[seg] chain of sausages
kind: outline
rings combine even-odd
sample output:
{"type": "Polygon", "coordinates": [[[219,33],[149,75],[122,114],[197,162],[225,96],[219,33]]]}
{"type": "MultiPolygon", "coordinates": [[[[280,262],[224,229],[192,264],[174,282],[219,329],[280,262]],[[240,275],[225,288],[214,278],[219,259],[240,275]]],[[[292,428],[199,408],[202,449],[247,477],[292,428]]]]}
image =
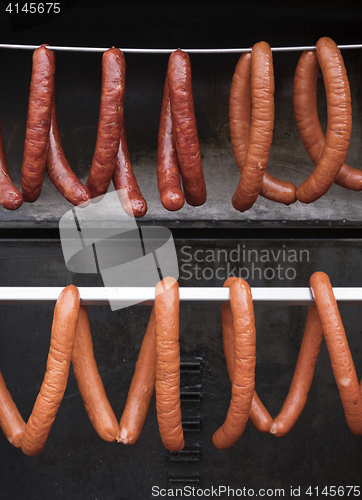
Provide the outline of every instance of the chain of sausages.
{"type": "Polygon", "coordinates": [[[242,212],[251,208],[260,194],[266,198],[288,205],[297,201],[311,203],[325,194],[334,183],[348,189],[358,191],[362,190],[362,172],[345,164],[351,135],[352,121],[351,99],[348,79],[342,56],[335,42],[327,37],[323,37],[316,43],[316,51],[306,51],[302,53],[296,68],[293,89],[293,105],[297,126],[303,143],[311,159],[316,165],[311,175],[297,188],[293,184],[273,178],[266,171],[272,139],[274,120],[274,81],[271,49],[266,42],[259,42],[253,46],[251,53],[244,53],[240,58],[235,69],[230,90],[229,115],[230,136],[235,160],[241,175],[238,186],[232,199],[233,207],[242,212]],[[325,137],[320,125],[317,108],[317,80],[320,67],[322,72],[326,91],[328,123],[325,137]]]}
{"type": "Polygon", "coordinates": [[[181,209],[185,201],[192,206],[200,206],[204,204],[207,196],[202,164],[193,100],[190,58],[186,52],[179,49],[171,54],[168,64],[162,103],[158,139],[157,162],[157,179],[161,202],[167,210],[174,211],[181,209]],[[181,177],[184,192],[181,186],[181,177]]]}
{"type": "Polygon", "coordinates": [[[362,393],[331,284],[327,275],[322,272],[316,272],[311,276],[310,285],[316,304],[309,307],[306,325],[297,362],[288,394],[280,412],[273,420],[254,390],[255,374],[255,330],[253,305],[249,295],[248,285],[241,279],[229,278],[224,286],[230,286],[230,304],[221,307],[224,351],[229,378],[232,384],[232,397],[228,414],[233,411],[236,416],[236,410],[233,410],[235,380],[238,376],[237,388],[247,391],[247,397],[237,403],[237,412],[244,417],[238,420],[240,427],[231,440],[231,435],[225,436],[221,440],[217,439],[220,428],[212,439],[217,447],[223,449],[231,446],[240,435],[245,425],[245,413],[259,432],[268,432],[277,437],[286,435],[297,421],[304,408],[312,382],[323,335],[326,342],[334,375],[339,391],[347,423],[352,433],[362,436],[362,393]],[[240,357],[240,342],[246,342],[243,353],[244,358],[242,362],[244,378],[241,385],[237,371],[240,357]],[[239,288],[239,296],[235,295],[235,287],[239,288]],[[249,336],[247,341],[242,337],[249,336]]]}
{"type": "Polygon", "coordinates": [[[171,451],[180,451],[184,446],[180,401],[179,302],[178,284],[174,278],[166,278],[156,285],[154,306],[142,344],[123,413],[119,424],[108,399],[95,361],[91,334],[86,305],[81,307],[78,289],[72,285],[65,288],[61,293],[55,306],[48,359],[43,383],[27,423],[22,418],[12,398],[0,372],[0,426],[10,443],[28,455],[37,455],[43,449],[64,394],[69,374],[70,363],[72,363],[75,376],[88,416],[95,430],[102,439],[108,442],[135,443],[141,434],[154,390],[156,390],[156,406],[161,438],[166,448],[171,451]]]}
{"type": "MultiPolygon", "coordinates": [[[[95,360],[87,310],[80,302],[78,289],[71,284],[62,291],[55,306],[50,346],[45,376],[31,415],[25,425],[0,372],[0,425],[8,441],[28,455],[36,455],[43,449],[65,391],[71,362],[88,417],[96,431],[104,441],[134,444],[140,437],[154,390],[156,394],[156,411],[161,439],[166,449],[176,452],[184,448],[180,398],[179,298],[178,282],[169,276],[157,284],[155,291],[155,301],[139,354],[124,410],[119,424],[108,399],[95,360]]],[[[279,437],[287,434],[297,421],[305,406],[311,385],[322,340],[324,336],[348,425],[352,433],[362,436],[362,392],[330,281],[326,273],[316,272],[311,276],[310,285],[316,303],[309,308],[299,355],[287,397],[277,417],[273,419],[255,392],[256,336],[253,304],[250,286],[240,278],[229,277],[223,285],[229,288],[230,303],[221,307],[223,345],[227,369],[232,388],[230,405],[223,425],[214,433],[212,440],[217,449],[226,449],[234,445],[243,434],[248,419],[258,431],[279,437]]]]}

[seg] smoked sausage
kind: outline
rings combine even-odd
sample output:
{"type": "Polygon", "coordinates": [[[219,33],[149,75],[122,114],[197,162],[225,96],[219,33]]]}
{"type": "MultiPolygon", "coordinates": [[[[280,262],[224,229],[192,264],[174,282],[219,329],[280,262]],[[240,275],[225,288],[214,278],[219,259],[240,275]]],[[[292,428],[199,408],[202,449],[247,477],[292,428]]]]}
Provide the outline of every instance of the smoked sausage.
{"type": "Polygon", "coordinates": [[[52,104],[54,89],[55,61],[54,53],[43,45],[34,51],[33,56],[32,75],[31,80],[25,139],[20,188],[25,202],[35,202],[38,198],[41,192],[43,179],[46,167],[52,104]]]}
{"type": "Polygon", "coordinates": [[[112,408],[107,397],[97,366],[94,356],[93,346],[88,316],[87,310],[86,306],[80,306],[78,322],[72,355],[72,363],[74,372],[82,399],[89,418],[95,430],[102,439],[108,442],[113,442],[117,440],[119,434],[118,423],[112,408]]]}
{"type": "Polygon", "coordinates": [[[15,186],[12,181],[8,168],[2,136],[0,127],[0,202],[3,207],[8,210],[16,210],[21,206],[23,202],[23,198],[19,190],[15,186]]]}
{"type": "Polygon", "coordinates": [[[119,425],[119,437],[118,441],[127,444],[134,444],[140,436],[145,422],[152,396],[154,391],[156,374],[156,326],[154,308],[151,315],[139,354],[124,410],[119,425]]]}
{"type": "Polygon", "coordinates": [[[188,204],[194,206],[199,206],[204,204],[207,196],[202,164],[195,116],[192,90],[191,69],[190,59],[187,53],[179,49],[172,53],[169,59],[167,72],[170,96],[173,129],[175,136],[177,155],[181,173],[185,198],[188,204]]]}
{"type": "Polygon", "coordinates": [[[232,395],[228,412],[224,424],[214,434],[212,440],[214,445],[220,449],[226,449],[234,445],[244,431],[249,415],[254,391],[255,381],[255,346],[256,338],[254,313],[251,292],[249,285],[239,277],[229,282],[230,292],[230,305],[233,319],[234,337],[234,363],[232,389],[232,395]]]}
{"type": "Polygon", "coordinates": [[[180,397],[180,359],[179,336],[179,290],[177,280],[168,276],[156,285],[154,306],[156,326],[156,379],[155,383],[156,395],[156,406],[159,429],[163,445],[170,451],[177,452],[184,448],[184,440],[182,427],[180,397]]]}
{"type": "MultiPolygon", "coordinates": [[[[312,174],[297,188],[297,199],[304,203],[310,203],[318,199],[326,193],[333,184],[345,161],[347,155],[351,133],[352,121],[351,98],[348,79],[342,56],[335,42],[329,38],[323,37],[316,43],[316,54],[322,71],[326,93],[327,105],[327,129],[323,151],[312,174]]],[[[323,139],[320,135],[315,147],[320,149],[320,145],[323,139]]],[[[315,124],[315,111],[310,119],[311,125],[315,124]]],[[[303,125],[311,134],[315,128],[311,129],[307,125],[303,125]]],[[[297,113],[297,122],[300,120],[297,113]]],[[[318,154],[312,152],[313,156],[318,154]]]]}
{"type": "Polygon", "coordinates": [[[95,150],[88,178],[86,184],[93,198],[104,195],[107,191],[115,169],[120,140],[121,128],[122,112],[124,105],[125,81],[126,64],[122,51],[116,48],[112,48],[104,52],[102,59],[102,77],[100,110],[96,143],[95,150]]]}
{"type": "Polygon", "coordinates": [[[289,432],[297,421],[305,406],[310,388],[312,383],[316,364],[323,336],[323,330],[316,306],[310,306],[308,313],[306,325],[298,358],[291,384],[287,397],[278,415],[274,420],[270,430],[270,433],[278,437],[283,436],[289,432]]]}
{"type": "MultiPolygon", "coordinates": [[[[238,186],[232,199],[232,203],[234,208],[242,212],[249,209],[255,202],[261,190],[264,173],[266,169],[269,157],[269,153],[272,141],[274,124],[274,79],[272,57],[270,46],[265,42],[259,42],[253,46],[251,54],[251,100],[252,104],[251,115],[250,136],[244,164],[238,186]]],[[[247,112],[245,112],[243,123],[245,128],[245,120],[247,120],[247,112]]],[[[241,159],[244,153],[242,151],[241,159]]]]}
{"type": "Polygon", "coordinates": [[[88,188],[84,186],[74,173],[71,168],[66,158],[63,150],[57,122],[55,100],[53,96],[51,120],[51,125],[49,133],[49,144],[46,168],[50,179],[53,184],[62,195],[71,203],[76,206],[83,204],[86,206],[91,197],[88,188]]]}
{"type": "Polygon", "coordinates": [[[158,138],[157,163],[157,179],[161,202],[164,207],[170,211],[175,211],[179,210],[183,207],[185,200],[181,185],[180,172],[178,161],[172,124],[171,107],[169,93],[168,77],[166,75],[161,111],[158,138]]]}
{"type": "Polygon", "coordinates": [[[80,303],[79,292],[75,286],[69,285],[60,294],[55,307],[51,336],[51,342],[48,356],[45,376],[41,388],[26,426],[21,442],[21,450],[27,455],[37,455],[42,451],[54,421],[66,388],[75,336],[78,319],[80,303]]]}
{"type": "Polygon", "coordinates": [[[123,107],[122,106],[121,115],[121,132],[119,145],[116,162],[116,166],[114,170],[112,180],[124,210],[129,216],[137,218],[144,216],[147,211],[147,204],[142,194],[133,171],[126,140],[123,114],[124,116],[123,107]]]}
{"type": "MultiPolygon", "coordinates": [[[[294,112],[299,133],[305,148],[309,156],[316,166],[323,151],[325,143],[325,137],[322,129],[320,125],[317,106],[317,84],[319,69],[319,65],[317,55],[315,51],[304,51],[299,60],[296,68],[293,87],[293,100],[294,112]]],[[[344,163],[341,168],[334,181],[338,185],[345,188],[357,191],[362,190],[362,172],[344,163]]]]}
{"type": "Polygon", "coordinates": [[[347,423],[352,433],[358,435],[362,435],[362,395],[351,353],[349,348],[347,339],[331,284],[327,275],[322,272],[315,272],[310,279],[310,284],[314,297],[315,302],[323,329],[324,335],[330,358],[334,376],[336,381],[344,410],[347,423]]]}
{"type": "MultiPolygon", "coordinates": [[[[251,113],[251,53],[244,53],[240,58],[235,69],[230,90],[229,109],[229,121],[230,135],[233,152],[238,169],[242,174],[250,141],[251,113]]],[[[265,198],[288,205],[296,201],[296,188],[294,184],[274,178],[265,170],[263,176],[260,190],[260,194],[265,198]]]]}

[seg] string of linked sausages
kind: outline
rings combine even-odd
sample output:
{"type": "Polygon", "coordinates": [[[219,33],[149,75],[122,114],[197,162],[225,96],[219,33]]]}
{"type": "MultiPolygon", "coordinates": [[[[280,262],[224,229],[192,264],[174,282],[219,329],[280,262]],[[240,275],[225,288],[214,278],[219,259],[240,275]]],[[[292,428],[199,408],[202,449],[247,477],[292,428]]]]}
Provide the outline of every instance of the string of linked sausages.
{"type": "MultiPolygon", "coordinates": [[[[157,283],[152,311],[139,353],[124,409],[119,423],[108,399],[95,360],[87,307],[80,304],[79,289],[71,284],[62,290],[55,305],[48,358],[43,382],[28,421],[23,420],[0,372],[0,426],[8,441],[28,455],[36,455],[43,450],[65,392],[71,363],[88,416],[96,432],[103,440],[131,445],[139,441],[154,391],[160,439],[168,451],[177,452],[184,448],[184,441],[180,395],[180,361],[179,328],[180,297],[178,282],[174,278],[168,277],[157,283]]],[[[286,435],[293,427],[304,409],[312,383],[316,364],[323,337],[326,343],[347,423],[352,433],[362,436],[362,393],[338,307],[329,278],[325,273],[317,272],[311,276],[310,287],[315,302],[309,309],[298,358],[288,394],[279,414],[273,419],[255,391],[256,343],[255,317],[251,290],[247,282],[240,278],[228,277],[223,286],[229,289],[229,302],[221,305],[222,338],[227,370],[231,385],[231,399],[224,423],[214,433],[212,440],[217,449],[226,449],[234,445],[241,437],[249,420],[258,431],[278,437],[286,435]]]]}

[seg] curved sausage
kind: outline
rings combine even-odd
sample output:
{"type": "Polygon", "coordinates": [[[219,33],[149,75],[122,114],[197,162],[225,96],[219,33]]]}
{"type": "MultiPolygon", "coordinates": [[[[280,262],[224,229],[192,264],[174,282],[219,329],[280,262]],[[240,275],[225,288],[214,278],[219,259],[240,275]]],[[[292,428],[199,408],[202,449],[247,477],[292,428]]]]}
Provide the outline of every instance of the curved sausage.
{"type": "Polygon", "coordinates": [[[180,398],[180,359],[179,336],[179,290],[177,280],[168,276],[156,285],[154,306],[156,325],[156,382],[155,380],[157,418],[162,442],[169,451],[177,452],[184,448],[184,442],[182,426],[180,398]]]}
{"type": "Polygon", "coordinates": [[[42,451],[54,421],[66,388],[75,336],[78,319],[80,303],[79,292],[75,286],[69,285],[60,294],[55,307],[51,336],[51,342],[48,356],[45,376],[41,388],[26,426],[21,443],[21,450],[27,455],[36,455],[42,451]]]}
{"type": "MultiPolygon", "coordinates": [[[[226,363],[230,382],[233,383],[234,373],[234,335],[233,318],[230,306],[231,305],[227,304],[221,307],[222,324],[223,346],[226,363]]],[[[249,418],[253,426],[260,432],[264,433],[269,432],[272,424],[272,418],[259,398],[255,390],[254,390],[252,403],[250,409],[249,418]]],[[[226,280],[223,286],[228,287],[232,281],[236,279],[234,276],[226,280]]]]}
{"type": "Polygon", "coordinates": [[[244,164],[238,186],[232,199],[232,203],[234,208],[242,212],[249,209],[255,202],[260,192],[262,184],[264,173],[266,169],[269,157],[269,153],[272,141],[274,124],[274,81],[272,57],[270,46],[265,42],[259,42],[253,46],[251,57],[251,98],[252,102],[250,136],[248,148],[246,155],[244,164]]]}
{"type": "Polygon", "coordinates": [[[235,68],[230,89],[229,106],[229,124],[231,144],[235,160],[240,173],[242,173],[246,158],[250,136],[251,114],[251,52],[246,52],[241,55],[235,68]]]}
{"type": "MultiPolygon", "coordinates": [[[[317,84],[319,69],[319,65],[317,55],[315,51],[304,51],[299,60],[296,68],[293,87],[293,98],[294,112],[300,136],[307,152],[312,161],[317,164],[323,151],[325,140],[324,134],[320,124],[317,107],[317,84]]],[[[362,172],[344,163],[341,168],[334,181],[339,186],[352,190],[358,191],[362,190],[362,172]]]]}
{"type": "Polygon", "coordinates": [[[347,423],[352,433],[362,436],[362,395],[355,368],[336,301],[330,281],[327,275],[322,272],[315,272],[310,279],[310,284],[314,297],[315,302],[323,329],[325,339],[329,354],[334,375],[339,391],[344,410],[347,423]]]}
{"type": "Polygon", "coordinates": [[[167,72],[169,87],[173,128],[175,136],[177,155],[182,178],[185,197],[188,204],[194,206],[199,206],[205,203],[207,195],[203,171],[195,116],[192,90],[191,69],[190,60],[188,54],[178,49],[172,53],[169,59],[167,72]]]}
{"type": "Polygon", "coordinates": [[[115,168],[112,179],[120,200],[125,211],[129,216],[133,216],[137,218],[144,216],[147,211],[147,204],[138,185],[137,181],[133,172],[126,140],[123,114],[123,108],[122,106],[121,115],[121,133],[115,168]]]}
{"type": "Polygon", "coordinates": [[[79,317],[78,322],[72,355],[72,363],[74,372],[87,414],[95,430],[102,439],[108,442],[115,442],[119,435],[118,422],[108,399],[99,373],[94,355],[92,339],[86,306],[81,306],[79,312],[79,317]]]}
{"type": "Polygon", "coordinates": [[[126,404],[119,425],[119,437],[118,441],[127,444],[134,444],[140,437],[148,411],[151,399],[154,391],[156,374],[156,326],[154,309],[153,309],[141,347],[134,373],[128,394],[126,404]]]}
{"type": "Polygon", "coordinates": [[[297,201],[296,192],[296,186],[292,183],[287,181],[283,181],[274,177],[265,171],[263,177],[260,195],[269,200],[284,204],[289,205],[297,201]]]}
{"type": "Polygon", "coordinates": [[[179,210],[183,207],[185,200],[181,185],[180,170],[178,162],[174,136],[172,125],[171,107],[169,93],[168,79],[166,75],[161,111],[158,138],[157,163],[157,179],[161,202],[164,207],[170,211],[175,211],[179,210]]]}
{"type": "Polygon", "coordinates": [[[29,202],[33,202],[37,200],[41,192],[43,179],[46,166],[51,115],[52,102],[54,91],[55,57],[53,52],[43,45],[34,51],[27,120],[21,178],[20,186],[24,201],[29,202]]]}
{"type": "Polygon", "coordinates": [[[291,384],[287,397],[278,415],[274,420],[270,430],[270,433],[278,437],[283,436],[289,432],[297,421],[305,406],[310,388],[312,384],[315,368],[323,336],[323,330],[316,306],[310,306],[308,313],[306,325],[298,358],[291,384]]]}
{"type": "MultiPolygon", "coordinates": [[[[312,174],[297,188],[297,199],[304,203],[310,203],[318,199],[326,193],[334,182],[345,161],[347,155],[351,133],[352,121],[351,98],[349,85],[346,71],[341,54],[336,44],[329,38],[325,37],[318,40],[316,47],[317,56],[322,72],[325,86],[327,103],[327,131],[323,151],[312,174]]],[[[315,123],[315,116],[310,119],[315,123]]]]}
{"type": "Polygon", "coordinates": [[[125,81],[126,64],[123,53],[118,48],[112,48],[104,52],[102,59],[102,77],[100,110],[96,143],[95,150],[87,182],[86,184],[93,198],[103,195],[107,192],[115,168],[120,139],[121,129],[122,112],[124,105],[125,81]]]}
{"type": "Polygon", "coordinates": [[[66,158],[63,150],[57,122],[56,113],[55,99],[53,96],[51,120],[51,125],[49,133],[49,144],[46,168],[50,179],[53,184],[62,195],[71,203],[76,206],[83,204],[86,206],[91,197],[88,188],[83,185],[72,170],[66,158]]]}
{"type": "Polygon", "coordinates": [[[228,412],[224,423],[214,434],[212,440],[214,445],[220,449],[226,449],[234,445],[244,431],[249,415],[254,391],[255,381],[255,344],[256,340],[254,312],[250,287],[242,278],[237,278],[230,282],[230,304],[233,318],[234,338],[234,364],[232,388],[232,395],[228,412]]]}
{"type": "MultiPolygon", "coordinates": [[[[233,152],[240,173],[242,173],[250,141],[251,113],[251,53],[243,53],[236,66],[232,81],[230,92],[229,109],[229,121],[230,135],[233,152]]],[[[259,194],[268,199],[288,205],[296,202],[296,186],[292,183],[274,178],[265,169],[259,194]]]]}
{"type": "Polygon", "coordinates": [[[0,129],[0,202],[3,207],[8,210],[16,210],[21,206],[23,202],[23,198],[20,192],[13,183],[8,169],[2,135],[1,132],[1,127],[0,129]]]}
{"type": "Polygon", "coordinates": [[[0,426],[7,439],[12,445],[18,448],[20,447],[26,424],[20,414],[6,386],[5,382],[1,373],[0,374],[0,426]]]}

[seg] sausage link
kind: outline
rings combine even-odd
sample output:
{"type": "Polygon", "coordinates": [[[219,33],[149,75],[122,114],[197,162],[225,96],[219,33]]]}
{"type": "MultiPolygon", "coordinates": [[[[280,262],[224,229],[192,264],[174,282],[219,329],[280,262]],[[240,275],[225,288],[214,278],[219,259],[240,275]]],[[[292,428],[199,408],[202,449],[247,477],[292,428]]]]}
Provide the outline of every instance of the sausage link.
{"type": "MultiPolygon", "coordinates": [[[[345,161],[347,155],[351,133],[352,121],[351,99],[348,79],[342,56],[335,42],[329,38],[325,37],[318,40],[316,47],[317,58],[322,71],[325,86],[327,103],[327,131],[323,151],[312,174],[297,188],[297,199],[304,203],[310,203],[318,199],[326,193],[334,182],[345,161]]],[[[315,114],[311,118],[312,125],[316,119],[315,114]]],[[[323,139],[319,136],[319,143],[323,139]]]]}
{"type": "Polygon", "coordinates": [[[22,418],[6,386],[5,382],[1,373],[0,374],[0,426],[7,439],[12,445],[18,448],[20,447],[26,424],[22,418]]]}
{"type": "Polygon", "coordinates": [[[121,115],[121,132],[119,145],[116,162],[116,166],[113,175],[113,183],[116,189],[124,210],[129,216],[133,216],[137,218],[144,216],[147,211],[147,204],[138,185],[137,181],[133,172],[126,140],[123,114],[124,114],[122,106],[121,115]]]}
{"type": "Polygon", "coordinates": [[[184,206],[185,198],[181,186],[180,171],[178,162],[174,136],[172,125],[171,106],[170,101],[168,79],[166,75],[161,111],[158,138],[157,163],[157,173],[158,187],[162,204],[167,210],[174,211],[180,210],[184,206]]]}
{"type": "Polygon", "coordinates": [[[124,105],[125,81],[126,66],[123,53],[118,48],[112,48],[104,52],[102,59],[102,77],[100,110],[97,135],[96,145],[88,179],[86,184],[93,198],[103,195],[107,192],[115,168],[120,139],[121,129],[122,112],[124,105]]]}
{"type": "Polygon", "coordinates": [[[322,272],[315,272],[310,279],[310,285],[314,296],[315,302],[322,325],[325,339],[329,354],[334,375],[339,391],[344,410],[347,423],[352,433],[362,436],[362,396],[355,368],[336,301],[330,281],[327,275],[322,272]]]}
{"type": "MultiPolygon", "coordinates": [[[[250,141],[251,111],[251,53],[244,53],[240,58],[235,69],[231,85],[229,105],[229,121],[230,135],[233,152],[239,170],[242,174],[250,141]]],[[[260,194],[267,199],[288,205],[296,202],[296,186],[292,183],[274,178],[265,170],[263,176],[259,195],[260,194]]]]}
{"type": "Polygon", "coordinates": [[[323,336],[323,330],[316,306],[309,306],[307,321],[297,362],[288,394],[280,412],[273,422],[270,433],[278,437],[283,436],[289,432],[297,421],[305,406],[310,388],[312,383],[316,364],[323,336]]]}
{"type": "Polygon", "coordinates": [[[272,57],[270,46],[265,42],[259,42],[253,46],[251,57],[251,98],[252,102],[250,136],[248,149],[246,155],[244,164],[238,186],[232,199],[232,203],[235,209],[242,211],[248,210],[255,202],[260,192],[264,173],[266,169],[269,157],[269,153],[272,141],[274,124],[274,81],[272,57]]]}
{"type": "Polygon", "coordinates": [[[99,373],[94,355],[92,339],[87,310],[86,306],[81,306],[79,312],[79,317],[72,355],[72,361],[74,372],[87,414],[95,430],[102,439],[108,442],[115,442],[119,435],[118,423],[108,399],[99,373]]]}
{"type": "Polygon", "coordinates": [[[13,183],[8,169],[2,135],[0,127],[0,202],[3,207],[8,210],[16,210],[21,206],[23,202],[23,198],[19,190],[15,187],[13,183]]]}
{"type": "Polygon", "coordinates": [[[155,386],[156,370],[156,326],[154,309],[153,309],[141,347],[134,373],[128,394],[126,404],[120,421],[119,428],[120,432],[118,441],[127,444],[134,444],[140,437],[146,418],[155,386]]]}
{"type": "Polygon", "coordinates": [[[51,120],[51,125],[49,135],[49,144],[46,168],[50,179],[53,184],[62,195],[71,203],[76,206],[83,204],[86,206],[91,197],[88,188],[83,185],[72,170],[66,158],[63,150],[57,122],[55,100],[53,96],[51,120]]]}
{"type": "Polygon", "coordinates": [[[34,51],[27,120],[20,188],[25,202],[33,202],[37,200],[41,192],[44,174],[46,167],[50,125],[51,121],[51,112],[54,89],[55,57],[53,52],[43,45],[34,51]]]}
{"type": "MultiPolygon", "coordinates": [[[[221,306],[223,341],[224,353],[230,382],[233,383],[234,373],[234,335],[233,318],[230,306],[229,304],[221,306]]],[[[255,390],[254,390],[252,402],[250,411],[249,418],[254,427],[260,432],[264,433],[269,432],[272,424],[272,418],[260,400],[255,390]]],[[[230,286],[230,283],[236,279],[234,276],[226,280],[223,286],[226,287],[230,286]]]]}
{"type": "Polygon", "coordinates": [[[155,292],[155,301],[154,305],[156,325],[156,379],[155,383],[157,416],[160,433],[163,444],[170,451],[179,452],[184,446],[184,442],[181,416],[180,393],[180,359],[179,336],[179,290],[177,281],[169,276],[157,284],[155,292]]]}
{"type": "Polygon", "coordinates": [[[246,158],[250,136],[251,114],[251,52],[241,54],[233,75],[230,91],[229,104],[229,124],[231,144],[235,160],[240,173],[242,173],[246,158]]]}
{"type": "Polygon", "coordinates": [[[226,449],[235,444],[244,431],[249,415],[254,391],[255,381],[255,344],[256,338],[254,313],[251,292],[249,285],[240,278],[230,281],[230,304],[233,318],[234,338],[234,364],[232,388],[232,395],[228,412],[224,423],[214,434],[212,440],[215,446],[220,449],[226,449]]]}
{"type": "Polygon", "coordinates": [[[78,289],[71,284],[62,291],[55,306],[51,337],[51,342],[48,357],[45,376],[31,414],[27,423],[21,443],[21,450],[28,455],[36,455],[42,451],[54,421],[66,388],[74,342],[79,312],[80,302],[78,289]]]}
{"type": "Polygon", "coordinates": [[[203,171],[195,116],[192,90],[191,67],[190,60],[188,54],[180,50],[176,50],[171,55],[169,59],[167,72],[170,96],[173,129],[175,133],[176,149],[184,188],[185,198],[188,204],[194,206],[199,206],[205,203],[207,195],[203,171]]]}
{"type": "MultiPolygon", "coordinates": [[[[295,73],[293,89],[293,100],[294,112],[299,133],[306,151],[313,162],[317,164],[323,151],[325,143],[325,139],[323,131],[320,124],[317,107],[317,84],[319,69],[318,59],[315,51],[304,51],[301,56],[298,62],[295,73]]],[[[362,172],[344,163],[341,168],[334,181],[339,186],[352,190],[358,191],[362,190],[362,172]]]]}
{"type": "Polygon", "coordinates": [[[296,192],[297,188],[293,183],[287,181],[283,181],[274,177],[265,171],[263,176],[261,188],[260,195],[267,199],[280,203],[287,205],[293,204],[297,200],[296,196],[296,192]]]}

